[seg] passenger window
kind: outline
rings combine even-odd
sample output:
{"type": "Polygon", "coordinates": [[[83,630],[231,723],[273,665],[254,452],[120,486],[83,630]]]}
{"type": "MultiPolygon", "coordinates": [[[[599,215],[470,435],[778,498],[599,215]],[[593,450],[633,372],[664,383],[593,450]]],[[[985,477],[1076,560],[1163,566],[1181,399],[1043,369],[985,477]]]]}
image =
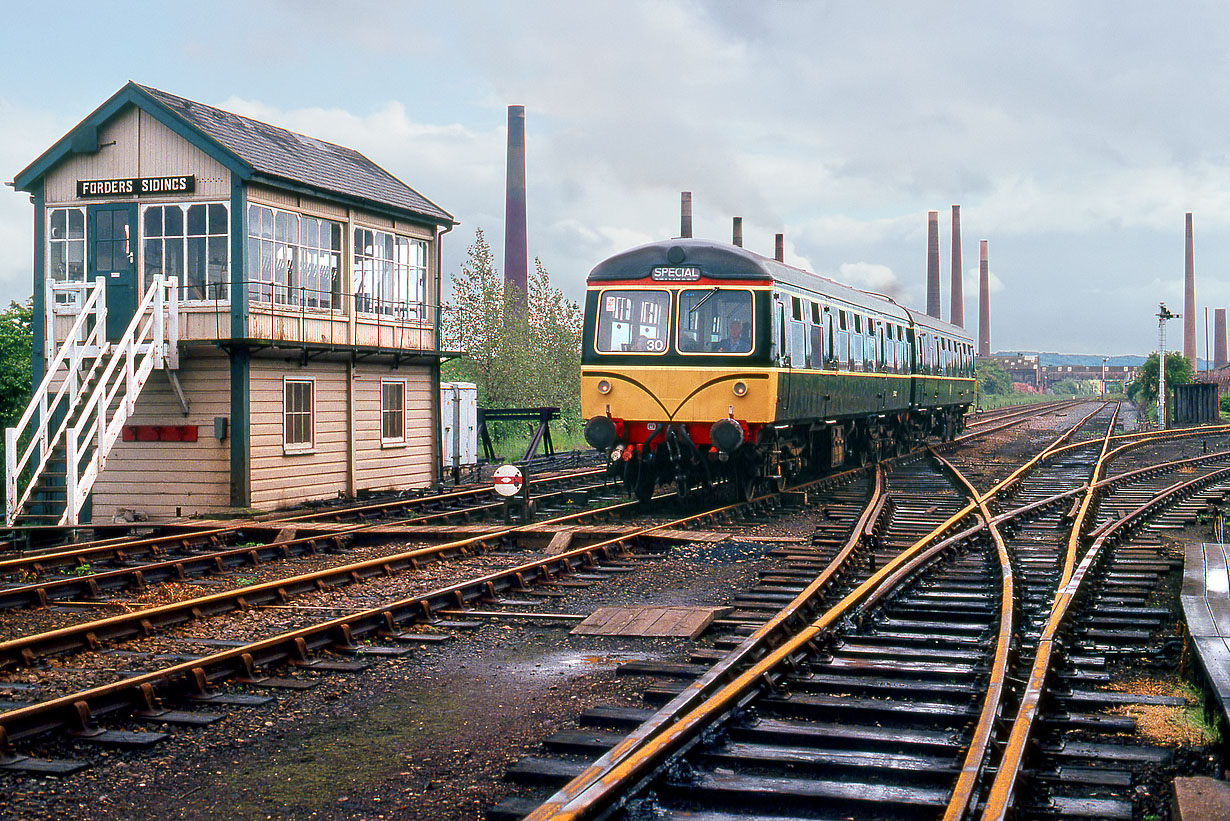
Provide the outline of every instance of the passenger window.
{"type": "Polygon", "coordinates": [[[824,361],[826,365],[832,366],[836,357],[833,322],[833,316],[826,307],[823,314],[825,347],[824,356],[824,361]]]}
{"type": "Polygon", "coordinates": [[[666,351],[669,295],[666,291],[631,290],[627,291],[608,291],[601,294],[595,342],[596,349],[602,353],[629,352],[660,353],[666,351]]]}
{"type": "Polygon", "coordinates": [[[753,314],[753,300],[751,292],[743,289],[711,288],[680,291],[678,307],[677,346],[680,353],[750,353],[755,344],[756,331],[753,314]]]}
{"type": "Polygon", "coordinates": [[[800,298],[796,296],[791,296],[792,310],[792,318],[797,321],[803,321],[802,303],[800,298]]]}

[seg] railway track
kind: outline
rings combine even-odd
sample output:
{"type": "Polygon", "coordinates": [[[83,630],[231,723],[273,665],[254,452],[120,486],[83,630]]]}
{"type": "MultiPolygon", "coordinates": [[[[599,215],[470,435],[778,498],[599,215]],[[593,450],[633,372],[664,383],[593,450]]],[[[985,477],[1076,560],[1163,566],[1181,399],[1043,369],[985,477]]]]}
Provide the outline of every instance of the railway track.
{"type": "MultiPolygon", "coordinates": [[[[1024,749],[1019,719],[1006,734],[1001,717],[1041,694],[1013,685],[1054,637],[1048,632],[1060,601],[1093,560],[1079,553],[1081,526],[1094,497],[1089,488],[1139,497],[1141,481],[1159,481],[1160,470],[1130,471],[1100,482],[1115,425],[1114,415],[1105,411],[1091,415],[1040,453],[1028,474],[1021,468],[981,493],[950,462],[941,463],[953,479],[948,489],[914,468],[892,474],[905,496],[932,500],[924,512],[895,506],[871,560],[864,566],[857,546],[867,540],[853,533],[847,546],[848,593],[830,609],[786,638],[768,641],[761,657],[741,671],[733,661],[722,676],[704,672],[690,684],[650,687],[645,698],[657,712],[583,717],[582,721],[609,721],[604,732],[589,733],[588,741],[555,739],[547,747],[566,754],[528,759],[510,771],[510,778],[560,787],[543,805],[512,798],[493,817],[562,818],[605,817],[620,806],[631,816],[718,819],[763,815],[763,802],[772,798],[776,817],[858,817],[1003,817],[1014,804],[988,805],[992,776],[1000,783],[1021,761],[1000,750],[1024,749]],[[1083,426],[1101,424],[1100,439],[1065,447],[1083,426]],[[1054,542],[1071,525],[1067,550],[1054,542]],[[620,734],[619,723],[639,722],[632,733],[620,734]]],[[[1122,784],[1124,773],[1108,778],[1088,766],[1087,796],[1075,784],[1045,805],[1054,817],[1125,810],[1100,798],[1097,789],[1122,784]]],[[[1211,482],[1225,470],[1226,453],[1199,457],[1203,474],[1196,484],[1211,482]]],[[[1105,704],[1117,698],[1081,689],[1061,703],[1105,704]]],[[[1078,728],[1097,719],[1068,711],[1065,719],[1078,728]]],[[[1169,486],[1156,506],[1182,491],[1169,486]]],[[[1196,469],[1190,462],[1172,469],[1196,469]]]]}
{"type": "MultiPolygon", "coordinates": [[[[360,583],[363,579],[412,569],[431,558],[479,551],[525,528],[507,528],[479,537],[205,596],[20,637],[0,643],[0,663],[16,671],[48,660],[122,646],[135,663],[127,669],[112,667],[119,680],[68,692],[0,713],[0,769],[47,773],[74,772],[81,762],[42,759],[16,752],[11,744],[60,732],[97,743],[139,746],[158,742],[162,735],[99,728],[98,719],[195,724],[216,720],[216,716],[162,708],[163,697],[194,704],[255,704],[262,700],[249,694],[237,696],[210,691],[216,683],[233,680],[261,687],[294,686],[260,671],[296,665],[319,670],[355,671],[361,664],[332,658],[335,654],[373,656],[397,653],[396,642],[422,642],[422,633],[408,632],[407,627],[436,620],[438,612],[488,605],[528,590],[531,585],[567,585],[571,576],[626,558],[634,545],[663,539],[679,541],[678,529],[778,504],[772,496],[748,503],[722,506],[685,517],[636,527],[618,536],[529,561],[505,562],[505,568],[407,598],[385,601],[251,642],[229,642],[217,653],[176,655],[170,664],[146,670],[157,654],[143,651],[141,642],[212,616],[264,606],[279,606],[298,594],[360,583]],[[323,653],[330,658],[309,658],[323,653]]],[[[560,517],[564,521],[616,515],[622,507],[641,509],[637,503],[626,504],[560,517]]],[[[819,480],[815,486],[832,486],[856,479],[857,471],[819,480]]]]}
{"type": "MultiPolygon", "coordinates": [[[[17,528],[0,554],[0,574],[39,564],[52,568],[79,559],[85,562],[107,561],[122,551],[121,559],[203,545],[229,544],[263,538],[269,541],[285,528],[298,528],[321,524],[372,524],[380,521],[425,524],[447,524],[497,520],[503,503],[488,482],[437,493],[410,492],[372,501],[342,504],[332,503],[316,505],[306,511],[297,508],[233,521],[179,521],[175,522],[99,524],[84,528],[66,528],[46,526],[17,528]],[[80,533],[90,531],[96,534],[116,533],[89,541],[79,540],[80,533]],[[146,536],[134,537],[130,532],[146,532],[146,536]]],[[[587,495],[604,496],[611,491],[603,480],[604,468],[586,467],[529,476],[536,497],[549,506],[587,495]]]]}
{"type": "MultiPolygon", "coordinates": [[[[59,601],[97,601],[110,593],[146,590],[150,585],[238,571],[241,575],[265,563],[321,554],[342,555],[359,546],[409,538],[420,542],[457,543],[465,535],[454,527],[437,525],[462,521],[487,527],[474,527],[472,543],[499,539],[505,529],[496,524],[503,503],[491,500],[495,495],[489,487],[336,510],[241,522],[226,526],[63,546],[0,560],[0,610],[19,607],[40,607],[59,601]]],[[[599,471],[588,470],[540,480],[535,503],[545,512],[577,510],[583,519],[605,515],[585,512],[593,505],[615,504],[622,496],[599,477],[599,471]]],[[[467,545],[440,550],[446,556],[467,545]]],[[[391,562],[399,561],[395,550],[391,562]]]]}
{"type": "MultiPolygon", "coordinates": [[[[1127,500],[1142,498],[1155,483],[1175,484],[1148,464],[1149,437],[1108,437],[1108,410],[1086,422],[1103,426],[1097,443],[1052,444],[1036,470],[1056,473],[1050,484],[1026,472],[998,478],[984,495],[960,478],[965,470],[989,483],[996,470],[970,463],[949,468],[921,453],[898,461],[873,483],[853,475],[829,478],[826,489],[810,491],[814,533],[807,545],[781,550],[785,565],[733,601],[736,610],[718,621],[724,635],[671,669],[642,664],[641,671],[665,680],[645,692],[653,715],[666,714],[680,698],[703,705],[714,698],[710,688],[777,660],[750,678],[758,694],[736,696],[736,713],[699,732],[669,764],[651,766],[651,797],[616,791],[614,802],[650,808],[656,804],[714,819],[734,812],[740,790],[761,779],[761,795],[777,770],[808,784],[780,785],[809,802],[827,788],[845,811],[861,806],[847,785],[860,783],[904,814],[930,814],[947,778],[969,781],[963,806],[979,812],[1002,745],[1002,717],[1020,696],[1000,671],[1023,650],[1019,625],[1042,623],[1048,584],[1018,566],[1053,561],[1033,540],[1069,519],[1091,480],[1107,501],[1086,507],[1106,519],[1127,500]],[[1112,440],[1127,468],[1107,477],[1098,449],[1111,453],[1112,440]],[[706,773],[720,776],[712,793],[679,793],[678,782],[704,784],[706,773]],[[991,679],[1004,683],[1005,694],[964,704],[991,679]],[[1025,599],[1036,608],[1014,613],[1004,642],[1006,602],[1025,599]],[[988,503],[1014,488],[1015,494],[994,512],[988,503]],[[924,717],[888,731],[893,721],[915,713],[924,717]],[[1005,594],[1005,569],[1014,567],[1013,591],[1005,594]],[[832,758],[813,755],[818,743],[828,743],[832,758]],[[939,577],[910,576],[929,567],[939,577]],[[809,636],[796,644],[800,625],[809,636]]],[[[40,758],[48,738],[67,733],[79,743],[156,743],[162,735],[133,733],[140,722],[200,724],[215,718],[208,710],[258,702],[269,688],[294,685],[293,669],[353,671],[380,654],[395,654],[422,636],[413,625],[506,609],[535,586],[558,596],[602,573],[629,570],[631,543],[649,532],[586,544],[558,556],[527,562],[507,554],[503,570],[364,608],[355,606],[241,646],[200,645],[159,666],[156,657],[172,655],[158,637],[186,635],[171,617],[162,625],[134,613],[116,635],[78,627],[35,651],[34,643],[0,645],[13,666],[43,665],[39,658],[127,647],[131,665],[113,665],[117,679],[85,688],[65,687],[47,698],[0,713],[0,767],[27,772],[71,772],[85,760],[40,758]]],[[[551,742],[571,755],[524,776],[553,784],[576,773],[577,762],[619,747],[620,727],[647,717],[626,709],[591,718],[612,722],[604,728],[551,742]]],[[[1219,447],[1207,432],[1189,437],[1187,471],[1215,471],[1219,447]]],[[[285,604],[291,591],[272,584],[238,597],[230,613],[285,604]]],[[[1035,777],[1046,765],[1031,761],[1014,792],[1037,804],[1050,782],[1035,777]]],[[[210,616],[213,603],[208,595],[184,609],[190,616],[210,616]]],[[[341,573],[315,588],[358,584],[364,577],[341,573]]],[[[677,530],[688,523],[672,519],[641,530],[677,530]]],[[[739,508],[725,508],[702,516],[740,516],[739,508]]]]}

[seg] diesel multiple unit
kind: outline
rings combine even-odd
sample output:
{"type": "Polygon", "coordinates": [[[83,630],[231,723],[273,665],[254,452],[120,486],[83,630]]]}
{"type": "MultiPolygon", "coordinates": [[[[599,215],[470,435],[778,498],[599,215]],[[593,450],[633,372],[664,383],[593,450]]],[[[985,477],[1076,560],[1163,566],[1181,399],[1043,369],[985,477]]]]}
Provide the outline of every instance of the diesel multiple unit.
{"type": "Polygon", "coordinates": [[[903,452],[930,434],[948,440],[962,429],[964,414],[974,402],[973,340],[960,328],[910,310],[884,296],[865,292],[731,245],[692,239],[680,239],[637,246],[595,266],[588,279],[580,391],[588,443],[608,455],[612,469],[638,497],[649,498],[656,485],[674,482],[681,495],[731,479],[746,498],[768,481],[785,481],[809,465],[832,468],[903,452]]]}

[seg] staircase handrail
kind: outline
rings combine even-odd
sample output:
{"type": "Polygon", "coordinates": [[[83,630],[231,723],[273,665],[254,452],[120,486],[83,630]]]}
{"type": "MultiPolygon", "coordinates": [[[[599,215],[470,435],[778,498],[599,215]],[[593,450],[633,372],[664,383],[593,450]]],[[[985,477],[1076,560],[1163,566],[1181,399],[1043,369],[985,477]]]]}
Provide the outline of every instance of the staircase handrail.
{"type": "Polygon", "coordinates": [[[96,279],[66,340],[48,366],[48,372],[17,427],[6,430],[6,519],[9,526],[27,505],[53,452],[63,442],[66,464],[65,488],[66,502],[59,524],[73,525],[126,420],[134,413],[137,395],[155,367],[177,367],[177,351],[168,351],[168,344],[178,345],[178,280],[156,274],[118,343],[105,339],[106,315],[105,278],[96,279]],[[96,349],[98,357],[91,368],[104,367],[88,396],[84,393],[89,381],[79,373],[86,350],[96,349]],[[37,411],[41,434],[17,457],[18,440],[37,411]],[[39,444],[42,448],[41,461],[18,499],[17,482],[39,444]],[[67,405],[61,425],[49,438],[47,430],[51,416],[68,396],[67,405]],[[67,366],[67,374],[50,404],[46,397],[60,368],[67,366]],[[108,413],[123,388],[125,392],[109,422],[108,413]],[[92,329],[84,335],[86,322],[91,314],[97,318],[92,329]],[[89,456],[83,470],[79,460],[89,456]]]}
{"type": "Polygon", "coordinates": [[[76,461],[70,460],[66,482],[68,502],[61,524],[76,524],[78,515],[124,424],[134,412],[137,395],[154,368],[161,367],[166,360],[167,328],[165,313],[175,302],[176,277],[165,278],[160,274],[154,276],[150,286],[121,339],[114,344],[114,349],[95,388],[85,403],[78,425],[70,428],[67,434],[70,444],[69,453],[82,454],[82,444],[97,440],[87,463],[81,471],[76,461]],[[107,415],[122,386],[126,393],[108,422],[107,415]],[[123,373],[111,384],[122,361],[123,373]],[[82,429],[81,421],[93,420],[82,429]]]}
{"type": "MultiPolygon", "coordinates": [[[[17,499],[17,482],[20,475],[29,463],[36,449],[41,447],[41,459],[36,474],[42,473],[51,452],[51,446],[59,435],[49,438],[47,434],[48,420],[71,391],[67,413],[71,413],[76,394],[80,387],[73,378],[80,364],[83,350],[92,345],[104,350],[107,344],[103,335],[106,317],[105,278],[99,276],[89,288],[76,318],[55,356],[49,361],[46,372],[25,411],[16,424],[6,430],[5,471],[6,522],[11,525],[16,512],[25,501],[17,499]],[[30,424],[38,411],[41,435],[32,437],[24,450],[18,453],[21,437],[30,424]],[[52,399],[48,400],[50,389],[61,367],[67,365],[69,376],[64,379],[52,399]],[[88,320],[92,315],[95,319],[94,327],[83,336],[88,320]]],[[[54,327],[48,326],[44,331],[54,340],[54,327]]]]}

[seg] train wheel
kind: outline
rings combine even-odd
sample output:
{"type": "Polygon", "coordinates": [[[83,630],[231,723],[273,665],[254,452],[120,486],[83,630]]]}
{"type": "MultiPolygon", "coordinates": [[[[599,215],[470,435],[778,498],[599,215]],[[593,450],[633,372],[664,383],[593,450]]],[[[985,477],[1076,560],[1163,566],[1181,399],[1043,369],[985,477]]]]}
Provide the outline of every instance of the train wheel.
{"type": "Polygon", "coordinates": [[[738,467],[735,471],[735,482],[737,499],[744,502],[748,502],[755,496],[757,483],[755,478],[746,468],[738,467]]]}
{"type": "Polygon", "coordinates": [[[641,474],[638,478],[634,490],[634,494],[639,501],[643,503],[647,502],[652,498],[655,487],[655,482],[651,471],[643,470],[641,474]]]}
{"type": "Polygon", "coordinates": [[[690,481],[687,476],[679,476],[676,480],[676,486],[677,500],[680,507],[687,507],[691,492],[690,481]]]}

